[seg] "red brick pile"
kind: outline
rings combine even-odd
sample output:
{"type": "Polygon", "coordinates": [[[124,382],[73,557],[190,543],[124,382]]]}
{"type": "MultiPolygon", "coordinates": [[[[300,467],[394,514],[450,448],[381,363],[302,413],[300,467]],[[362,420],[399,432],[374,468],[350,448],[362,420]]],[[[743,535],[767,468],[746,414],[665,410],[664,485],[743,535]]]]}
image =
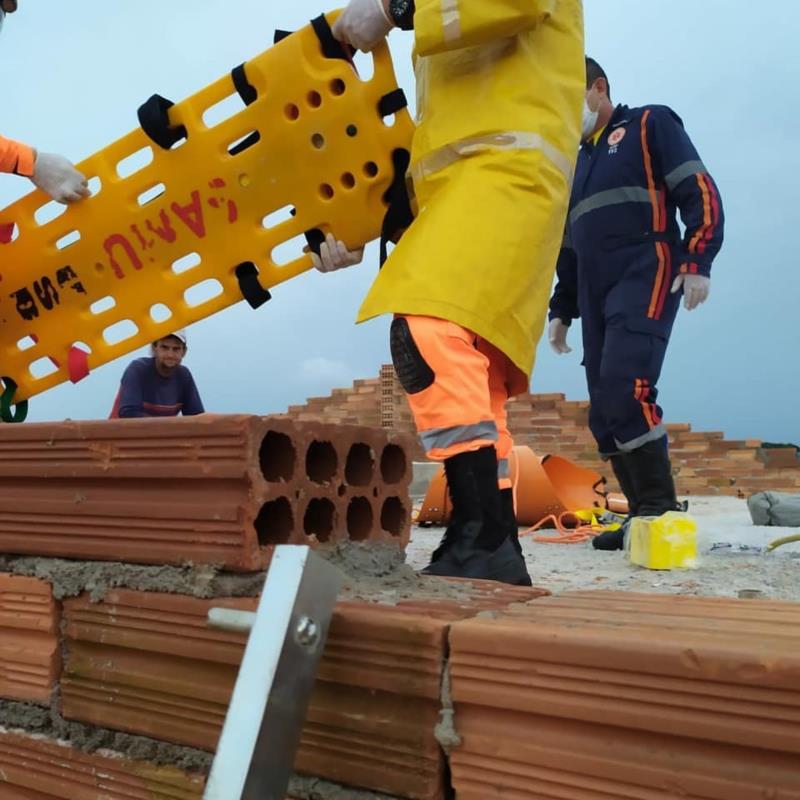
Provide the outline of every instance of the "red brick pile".
{"type": "MultiPolygon", "coordinates": [[[[668,428],[674,470],[679,493],[689,495],[725,495],[742,497],[764,490],[800,492],[800,461],[793,447],[764,449],[758,439],[726,440],[722,432],[696,432],[687,424],[669,424],[668,428]]],[[[509,425],[517,444],[530,446],[536,453],[560,455],[606,476],[611,490],[618,490],[613,475],[597,455],[595,444],[588,428],[588,401],[567,401],[563,394],[526,394],[509,403],[509,425]]],[[[330,396],[309,399],[306,405],[289,407],[288,414],[298,420],[319,420],[352,424],[380,425],[384,428],[414,434],[413,421],[403,393],[390,366],[383,366],[377,379],[357,380],[350,389],[335,389],[330,396]]],[[[425,460],[418,442],[412,451],[414,460],[425,460]]]]}

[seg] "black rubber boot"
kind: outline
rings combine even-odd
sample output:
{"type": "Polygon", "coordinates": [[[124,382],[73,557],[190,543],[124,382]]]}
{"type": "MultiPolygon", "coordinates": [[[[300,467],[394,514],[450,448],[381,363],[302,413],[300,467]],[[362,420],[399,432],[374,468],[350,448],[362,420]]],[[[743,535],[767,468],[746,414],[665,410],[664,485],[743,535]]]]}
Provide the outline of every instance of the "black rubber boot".
{"type": "Polygon", "coordinates": [[[629,511],[625,521],[619,530],[605,532],[592,539],[594,549],[606,551],[624,550],[624,538],[631,519],[637,515],[637,498],[633,479],[624,453],[620,453],[609,458],[612,469],[623,493],[628,501],[629,511]]]}
{"type": "Polygon", "coordinates": [[[669,511],[683,510],[683,506],[678,503],[668,451],[663,440],[649,442],[625,455],[626,462],[633,484],[637,504],[636,517],[657,517],[669,511]]]}
{"type": "Polygon", "coordinates": [[[423,572],[432,575],[492,580],[521,586],[530,579],[522,561],[511,542],[503,517],[502,503],[497,480],[497,465],[496,452],[493,446],[457,455],[445,461],[445,469],[452,505],[451,523],[440,546],[435,553],[431,563],[423,572]]]}
{"type": "MultiPolygon", "coordinates": [[[[432,553],[430,563],[422,572],[426,574],[435,574],[430,571],[434,564],[440,561],[444,555],[452,549],[458,538],[458,533],[460,526],[460,521],[457,517],[456,507],[453,498],[453,488],[451,484],[451,473],[457,481],[459,473],[458,469],[459,465],[463,460],[457,456],[452,459],[445,460],[444,464],[447,483],[447,489],[450,496],[451,507],[450,520],[439,544],[432,553]]],[[[470,494],[466,485],[461,492],[463,496],[462,505],[462,515],[466,512],[468,499],[477,504],[479,500],[477,493],[470,494]]],[[[470,511],[476,515],[480,512],[477,506],[470,511]]],[[[458,488],[455,493],[458,494],[458,488]]]]}
{"type": "Polygon", "coordinates": [[[625,458],[626,454],[620,453],[613,456],[609,459],[612,469],[621,489],[627,500],[629,505],[629,509],[628,516],[632,517],[637,515],[638,500],[632,474],[631,476],[629,465],[625,458]]]}
{"type": "Polygon", "coordinates": [[[522,550],[518,535],[518,527],[514,508],[513,495],[513,490],[509,488],[500,491],[502,506],[503,520],[508,530],[508,534],[516,551],[521,555],[522,550]]]}
{"type": "Polygon", "coordinates": [[[532,583],[527,568],[519,537],[519,528],[514,508],[513,491],[511,488],[500,490],[504,523],[508,532],[508,536],[515,550],[518,554],[522,562],[523,567],[528,578],[527,582],[518,585],[530,586],[532,583]]]}

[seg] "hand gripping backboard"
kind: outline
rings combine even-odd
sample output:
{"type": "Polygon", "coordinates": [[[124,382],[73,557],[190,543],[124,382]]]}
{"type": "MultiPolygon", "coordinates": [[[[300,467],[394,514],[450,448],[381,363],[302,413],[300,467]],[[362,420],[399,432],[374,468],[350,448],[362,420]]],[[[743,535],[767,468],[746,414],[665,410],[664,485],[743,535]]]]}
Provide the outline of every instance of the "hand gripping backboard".
{"type": "Polygon", "coordinates": [[[269,298],[268,288],[298,275],[312,266],[304,245],[315,247],[329,230],[353,249],[379,236],[387,206],[387,193],[402,177],[414,129],[385,42],[374,52],[374,75],[367,81],[358,76],[344,47],[331,37],[329,15],[290,36],[177,105],[155,94],[139,111],[140,127],[78,165],[94,188],[93,196],[53,216],[61,208],[36,191],[0,212],[0,223],[16,223],[15,239],[0,248],[0,372],[4,386],[4,417],[13,401],[21,401],[69,379],[76,382],[92,369],[246,298],[254,308],[269,298]]]}

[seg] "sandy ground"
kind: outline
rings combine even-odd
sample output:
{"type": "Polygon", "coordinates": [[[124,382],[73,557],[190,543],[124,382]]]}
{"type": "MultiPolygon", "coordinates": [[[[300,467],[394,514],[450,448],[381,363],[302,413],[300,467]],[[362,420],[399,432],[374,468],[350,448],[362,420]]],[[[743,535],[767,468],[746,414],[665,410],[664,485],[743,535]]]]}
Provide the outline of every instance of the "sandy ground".
{"type": "MultiPolygon", "coordinates": [[[[697,569],[668,572],[647,570],[631,565],[621,552],[603,552],[593,550],[590,543],[574,544],[543,544],[523,537],[523,547],[529,571],[535,584],[557,593],[574,590],[597,589],[734,597],[755,594],[759,597],[800,601],[800,542],[786,545],[769,554],[741,552],[739,545],[760,549],[777,538],[800,532],[795,529],[753,526],[745,501],[734,498],[695,497],[690,499],[690,512],[698,522],[700,558],[697,569]],[[717,543],[732,544],[731,548],[711,549],[717,543]]],[[[440,539],[444,529],[414,527],[406,561],[415,568],[423,567],[440,539]]]]}

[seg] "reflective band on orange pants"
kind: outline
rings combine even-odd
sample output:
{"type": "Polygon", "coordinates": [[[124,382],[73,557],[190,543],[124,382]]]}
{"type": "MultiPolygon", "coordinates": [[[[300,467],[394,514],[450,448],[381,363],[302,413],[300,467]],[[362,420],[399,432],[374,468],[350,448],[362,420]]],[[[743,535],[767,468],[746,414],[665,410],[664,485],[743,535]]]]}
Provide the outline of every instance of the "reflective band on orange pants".
{"type": "Polygon", "coordinates": [[[470,331],[452,322],[432,317],[398,315],[393,326],[393,357],[400,380],[404,387],[420,438],[428,456],[433,460],[444,460],[455,455],[493,445],[497,450],[501,487],[510,486],[507,476],[507,461],[514,443],[507,428],[505,406],[509,396],[508,385],[516,368],[502,352],[470,331]],[[403,320],[412,342],[398,342],[395,329],[403,320]],[[408,349],[415,351],[409,356],[408,349]]]}

